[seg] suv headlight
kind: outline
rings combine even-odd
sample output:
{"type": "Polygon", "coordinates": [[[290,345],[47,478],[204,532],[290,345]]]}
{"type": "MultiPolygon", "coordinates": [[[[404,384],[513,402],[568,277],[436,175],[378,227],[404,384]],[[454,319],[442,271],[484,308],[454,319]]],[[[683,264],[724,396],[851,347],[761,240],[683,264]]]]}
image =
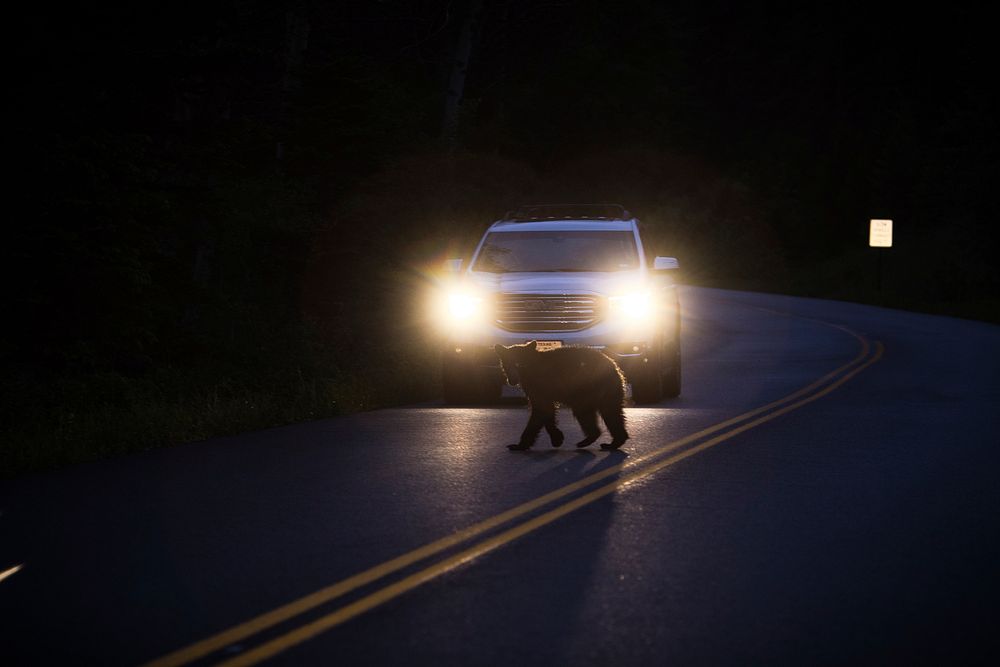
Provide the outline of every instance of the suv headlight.
{"type": "Polygon", "coordinates": [[[632,321],[649,319],[654,314],[654,305],[652,296],[649,291],[643,290],[610,297],[609,302],[610,311],[613,316],[632,321]]]}
{"type": "Polygon", "coordinates": [[[454,323],[468,322],[482,313],[483,298],[463,291],[454,291],[447,294],[445,312],[448,320],[454,323]]]}

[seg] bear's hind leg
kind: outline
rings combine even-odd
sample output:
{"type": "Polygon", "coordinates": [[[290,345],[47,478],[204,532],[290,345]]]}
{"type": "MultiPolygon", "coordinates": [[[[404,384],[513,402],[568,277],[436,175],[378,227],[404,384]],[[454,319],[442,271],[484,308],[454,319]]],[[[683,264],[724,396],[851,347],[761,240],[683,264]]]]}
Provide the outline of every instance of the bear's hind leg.
{"type": "Polygon", "coordinates": [[[560,447],[564,441],[564,433],[557,427],[556,416],[556,410],[553,410],[548,420],[543,424],[550,438],[551,443],[553,447],[560,447]]]}
{"type": "Polygon", "coordinates": [[[588,446],[597,440],[600,435],[600,430],[597,423],[597,411],[592,407],[583,408],[579,407],[573,407],[573,414],[579,423],[586,437],[575,445],[578,449],[588,446]]]}
{"type": "Polygon", "coordinates": [[[612,437],[611,443],[601,445],[601,450],[619,449],[629,437],[625,427],[625,420],[623,407],[620,403],[610,404],[610,403],[601,407],[600,412],[603,419],[612,437]]]}

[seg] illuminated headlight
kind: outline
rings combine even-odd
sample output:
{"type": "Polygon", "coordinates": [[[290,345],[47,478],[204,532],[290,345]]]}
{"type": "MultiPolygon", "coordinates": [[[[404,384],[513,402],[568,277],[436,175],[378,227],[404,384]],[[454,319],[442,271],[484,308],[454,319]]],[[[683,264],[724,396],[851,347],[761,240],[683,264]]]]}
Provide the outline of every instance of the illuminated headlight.
{"type": "Polygon", "coordinates": [[[609,302],[611,312],[616,316],[631,320],[639,320],[646,319],[652,316],[654,308],[653,300],[649,292],[643,291],[610,297],[609,302]]]}
{"type": "Polygon", "coordinates": [[[481,312],[482,306],[482,298],[476,296],[465,292],[452,292],[447,295],[446,312],[449,318],[455,322],[462,322],[467,321],[475,317],[481,312]]]}

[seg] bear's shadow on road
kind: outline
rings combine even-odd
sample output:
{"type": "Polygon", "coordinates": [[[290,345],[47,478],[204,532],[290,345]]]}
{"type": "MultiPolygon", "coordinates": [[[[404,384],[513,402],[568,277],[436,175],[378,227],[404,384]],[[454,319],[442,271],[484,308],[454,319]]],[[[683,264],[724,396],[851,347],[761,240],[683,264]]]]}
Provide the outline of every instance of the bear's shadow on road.
{"type": "MultiPolygon", "coordinates": [[[[565,445],[561,448],[537,449],[537,444],[535,449],[511,452],[512,456],[518,455],[534,463],[545,463],[545,467],[539,470],[536,480],[549,480],[543,486],[556,488],[577,482],[589,476],[622,464],[627,460],[629,453],[620,449],[606,452],[589,448],[576,449],[571,444],[567,450],[565,445]]],[[[602,484],[611,483],[618,473],[598,481],[602,484]]]]}
{"type": "Polygon", "coordinates": [[[549,461],[554,458],[562,457],[568,460],[572,457],[579,457],[586,460],[594,460],[600,455],[605,455],[598,466],[602,468],[622,463],[628,458],[629,453],[622,449],[608,451],[599,449],[599,443],[595,443],[588,448],[577,448],[570,444],[558,448],[552,447],[544,449],[537,445],[531,449],[511,453],[516,454],[540,461],[549,461]]]}
{"type": "MultiPolygon", "coordinates": [[[[585,619],[594,618],[593,591],[605,585],[607,554],[613,549],[608,542],[620,502],[621,489],[614,489],[602,497],[596,498],[543,528],[535,539],[520,540],[508,547],[512,562],[510,575],[524,584],[523,591],[531,591],[531,636],[545,639],[532,643],[537,659],[533,664],[578,664],[587,657],[591,639],[585,619]]],[[[537,467],[536,488],[553,490],[562,488],[608,470],[606,476],[571,492],[556,504],[564,504],[602,487],[614,484],[621,474],[620,467],[629,459],[629,452],[624,450],[602,451],[594,446],[577,449],[570,443],[556,449],[540,442],[530,450],[509,452],[509,456],[518,456],[524,466],[537,467]]],[[[509,620],[510,606],[501,604],[495,609],[478,608],[471,613],[482,621],[485,627],[497,626],[509,620]]],[[[497,598],[511,599],[509,590],[496,592],[497,598]]],[[[503,640],[498,639],[494,651],[502,651],[503,640]]],[[[606,431],[601,440],[608,440],[606,431]]]]}

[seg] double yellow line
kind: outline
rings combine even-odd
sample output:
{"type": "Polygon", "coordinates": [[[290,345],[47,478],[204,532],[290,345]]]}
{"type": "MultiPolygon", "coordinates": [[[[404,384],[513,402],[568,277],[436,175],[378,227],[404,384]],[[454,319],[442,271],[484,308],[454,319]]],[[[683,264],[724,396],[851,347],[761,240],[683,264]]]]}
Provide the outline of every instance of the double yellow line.
{"type": "Polygon", "coordinates": [[[843,327],[828,324],[844,331],[860,341],[860,351],[852,360],[805,387],[780,399],[659,447],[641,456],[605,469],[376,566],[150,662],[146,667],[178,667],[206,657],[380,579],[485,534],[503,525],[615,475],[622,475],[605,484],[479,542],[318,618],[219,663],[228,667],[254,665],[349,620],[455,568],[552,522],[625,486],[825,396],[880,359],[883,353],[882,343],[871,344],[865,338],[843,327]]]}

